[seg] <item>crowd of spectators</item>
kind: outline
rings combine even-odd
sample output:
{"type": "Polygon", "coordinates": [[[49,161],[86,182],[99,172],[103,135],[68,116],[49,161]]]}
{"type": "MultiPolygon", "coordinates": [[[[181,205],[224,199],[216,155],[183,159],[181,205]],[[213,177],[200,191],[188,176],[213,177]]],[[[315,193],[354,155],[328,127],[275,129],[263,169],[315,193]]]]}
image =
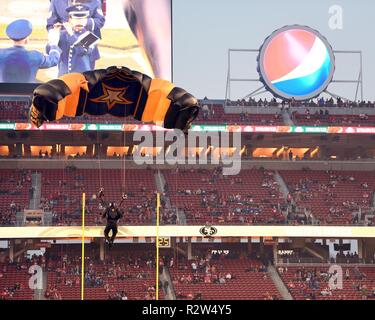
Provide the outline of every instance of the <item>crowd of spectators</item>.
{"type": "MultiPolygon", "coordinates": [[[[242,272],[257,274],[264,281],[269,281],[268,268],[271,258],[266,254],[262,255],[256,250],[248,254],[241,250],[224,250],[202,249],[190,260],[183,257],[177,257],[169,252],[160,259],[160,272],[163,272],[163,265],[167,266],[172,275],[172,280],[176,293],[177,299],[201,300],[205,298],[205,291],[201,289],[203,285],[212,285],[217,286],[217,290],[229,283],[236,283],[243,278],[242,272]],[[226,263],[230,261],[241,261],[241,270],[235,269],[240,273],[239,277],[226,263]],[[179,285],[192,285],[183,290],[179,289],[179,285]],[[199,290],[193,290],[196,284],[199,290]]],[[[85,270],[84,281],[85,287],[104,290],[108,300],[123,300],[134,299],[134,292],[129,294],[131,280],[141,280],[138,289],[138,298],[144,300],[154,300],[156,295],[156,289],[153,276],[155,272],[155,257],[153,252],[146,250],[142,251],[126,252],[119,250],[110,254],[104,261],[100,261],[95,253],[95,247],[89,247],[85,270]]],[[[340,275],[337,270],[328,272],[328,267],[323,266],[297,267],[287,265],[276,267],[277,271],[294,297],[310,300],[329,298],[343,300],[353,298],[353,292],[363,299],[375,299],[375,280],[371,269],[368,274],[360,267],[342,266],[344,291],[341,287],[334,288],[331,283],[338,284],[340,275]]],[[[0,284],[2,278],[6,277],[10,269],[17,272],[26,272],[32,264],[37,264],[50,274],[55,274],[55,277],[48,277],[47,287],[45,291],[45,300],[58,300],[67,299],[66,290],[80,290],[80,276],[81,258],[73,249],[67,254],[62,246],[61,250],[47,249],[47,253],[43,255],[33,255],[28,258],[20,256],[12,263],[8,256],[0,261],[0,284]]],[[[0,288],[0,300],[13,299],[18,292],[26,289],[26,282],[22,283],[15,278],[14,282],[0,288]]],[[[344,255],[341,251],[336,258],[336,263],[358,262],[358,254],[348,254],[344,255]],[[339,258],[346,259],[342,262],[339,258]]],[[[263,295],[263,300],[278,300],[279,296],[266,291],[263,295]]],[[[167,289],[168,285],[160,283],[160,289],[167,289]]]]}
{"type": "Polygon", "coordinates": [[[320,108],[325,107],[352,108],[375,108],[375,103],[371,101],[353,101],[345,100],[339,97],[336,98],[338,99],[328,98],[324,98],[323,97],[319,98],[313,99],[309,101],[308,102],[304,101],[303,102],[294,100],[290,101],[290,106],[293,107],[298,107],[302,106],[311,107],[313,108],[316,107],[320,108]]]}
{"type": "Polygon", "coordinates": [[[339,174],[329,170],[325,172],[326,179],[314,179],[307,174],[306,177],[301,178],[298,182],[289,184],[288,187],[295,202],[294,204],[290,206],[291,210],[288,218],[292,220],[297,219],[300,223],[309,224],[316,222],[322,224],[331,224],[340,219],[349,219],[347,222],[351,224],[363,223],[363,217],[358,213],[362,210],[369,210],[371,206],[370,202],[373,191],[370,187],[368,182],[359,183],[354,176],[339,174]],[[340,194],[340,189],[337,188],[338,185],[342,186],[346,184],[348,188],[354,188],[361,191],[361,196],[356,195],[351,198],[344,199],[340,194]],[[315,201],[317,206],[323,204],[328,209],[324,217],[319,217],[314,213],[315,207],[310,204],[315,201]],[[296,211],[297,207],[303,209],[302,216],[298,218],[296,211]]]}
{"type": "Polygon", "coordinates": [[[11,226],[15,225],[15,214],[10,211],[12,210],[9,210],[3,209],[0,216],[0,226],[11,226]]]}
{"type": "MultiPolygon", "coordinates": [[[[53,221],[53,225],[75,225],[80,222],[82,206],[81,201],[81,194],[86,191],[89,187],[84,175],[78,173],[74,167],[66,171],[66,178],[58,180],[57,188],[51,190],[50,194],[43,194],[39,208],[52,213],[53,221]]],[[[138,186],[134,186],[125,193],[126,198],[125,203],[122,207],[125,214],[121,221],[124,224],[146,224],[151,222],[155,211],[156,195],[156,191],[148,188],[140,182],[138,186]]],[[[102,225],[103,221],[101,216],[105,208],[101,204],[98,200],[96,192],[87,197],[85,212],[88,217],[92,217],[91,223],[95,225],[102,225]]],[[[166,212],[163,216],[166,221],[176,221],[172,213],[166,212]]],[[[46,186],[53,185],[48,178],[42,181],[46,186]]]]}
{"type": "Polygon", "coordinates": [[[30,101],[26,100],[15,101],[11,100],[0,100],[0,121],[13,122],[17,120],[23,121],[27,121],[28,119],[29,109],[30,105],[30,101]]]}
{"type": "MultiPolygon", "coordinates": [[[[270,106],[273,107],[278,106],[287,107],[302,107],[321,108],[325,107],[352,108],[375,108],[375,102],[369,101],[353,101],[345,100],[339,97],[335,99],[331,98],[326,98],[322,97],[309,100],[310,101],[298,101],[292,98],[291,100],[282,100],[274,98],[267,100],[266,98],[262,99],[262,98],[257,99],[251,98],[245,99],[239,99],[234,101],[228,100],[226,101],[225,105],[230,106],[253,106],[266,107],[270,106]]],[[[208,99],[203,99],[201,102],[203,103],[208,99]]]]}
{"type": "Polygon", "coordinates": [[[257,100],[251,97],[246,100],[247,99],[238,99],[235,101],[228,100],[226,101],[226,105],[233,106],[242,106],[240,107],[249,106],[268,107],[275,107],[280,106],[283,102],[284,101],[279,101],[274,98],[267,100],[266,98],[262,99],[260,98],[257,100]]]}
{"type": "MultiPolygon", "coordinates": [[[[97,257],[86,257],[85,266],[84,284],[86,288],[94,288],[104,290],[108,300],[129,300],[127,282],[134,280],[142,280],[143,284],[139,288],[139,298],[147,300],[155,300],[155,286],[151,284],[152,282],[151,274],[153,274],[155,269],[155,262],[154,253],[147,251],[142,253],[131,253],[121,254],[121,252],[117,252],[101,262],[97,257]],[[114,286],[113,281],[121,283],[121,285],[114,286]]],[[[46,298],[56,300],[64,298],[64,288],[79,288],[80,284],[80,276],[81,256],[72,254],[59,254],[59,252],[52,252],[47,260],[47,271],[56,275],[49,283],[46,293],[46,298]]]]}
{"type": "MultiPolygon", "coordinates": [[[[16,282],[13,286],[3,288],[2,291],[0,288],[0,300],[12,300],[16,292],[22,289],[23,289],[23,287],[20,283],[16,282]]],[[[3,273],[0,273],[0,277],[2,274],[3,273]]]]}
{"type": "MultiPolygon", "coordinates": [[[[354,125],[369,124],[369,115],[364,112],[355,117],[351,116],[338,116],[330,115],[330,111],[321,108],[375,108],[375,103],[370,101],[360,101],[352,102],[339,98],[324,98],[322,97],[301,102],[294,99],[287,101],[274,98],[250,98],[245,99],[229,100],[225,101],[224,105],[233,107],[259,107],[263,108],[272,107],[277,107],[281,109],[288,109],[292,107],[303,107],[307,108],[304,114],[299,114],[297,110],[291,113],[292,120],[298,124],[299,119],[303,125],[304,124],[319,126],[320,125],[354,125]],[[320,110],[309,110],[320,108],[320,110]]],[[[226,114],[220,115],[225,111],[221,111],[219,116],[212,103],[206,97],[199,102],[202,106],[201,112],[197,120],[211,122],[220,123],[220,118],[223,117],[223,124],[233,121],[237,123],[249,123],[263,125],[277,125],[284,122],[279,111],[270,116],[269,114],[259,115],[261,117],[253,117],[256,115],[247,113],[243,109],[238,118],[231,118],[232,113],[228,113],[228,118],[225,118],[226,114]]],[[[10,122],[17,121],[27,121],[30,101],[12,101],[0,100],[0,114],[1,120],[10,122]]],[[[84,115],[76,119],[62,119],[56,123],[78,122],[107,123],[105,124],[118,123],[122,121],[111,116],[95,117],[84,115]]],[[[79,153],[67,156],[71,159],[83,159],[92,158],[92,155],[88,156],[85,152],[79,153]]],[[[39,152],[38,158],[48,159],[55,158],[60,155],[52,153],[39,152]]],[[[112,158],[120,158],[118,154],[114,153],[112,158]]],[[[220,109],[224,110],[221,104],[220,109]]],[[[133,123],[132,119],[129,120],[133,123]]],[[[14,157],[14,155],[9,156],[14,157]]]]}
{"type": "MultiPolygon", "coordinates": [[[[349,224],[374,224],[374,220],[369,214],[374,193],[374,184],[370,174],[367,180],[361,179],[357,182],[356,175],[327,171],[316,177],[303,170],[299,179],[288,183],[288,173],[284,177],[290,192],[287,202],[283,197],[274,178],[274,172],[260,168],[261,178],[258,189],[262,191],[261,196],[249,186],[247,175],[223,176],[221,166],[214,170],[198,169],[177,169],[181,177],[199,174],[200,183],[190,187],[185,183],[171,187],[167,181],[162,199],[161,224],[176,224],[178,212],[176,205],[185,212],[186,217],[200,223],[235,224],[333,224],[337,222],[349,224]],[[192,200],[173,203],[173,198],[176,194],[192,200]],[[320,214],[315,207],[322,211],[322,204],[326,207],[324,214],[320,214]],[[173,204],[167,206],[168,196],[173,204]],[[353,194],[347,191],[352,188],[356,190],[353,194]],[[223,189],[223,183],[228,187],[223,189]],[[348,193],[347,198],[342,195],[348,193]]],[[[64,177],[54,182],[50,176],[42,176],[43,190],[39,209],[52,213],[52,224],[60,226],[80,224],[82,206],[81,201],[81,194],[90,188],[84,174],[74,168],[67,168],[64,177]]],[[[127,190],[124,217],[120,222],[124,224],[149,224],[154,221],[156,197],[155,189],[147,187],[141,183],[127,190]]],[[[0,199],[2,194],[20,195],[25,193],[25,187],[31,185],[31,170],[15,171],[9,178],[0,177],[0,199]],[[13,189],[9,188],[8,183],[14,185],[13,189]]],[[[96,197],[96,192],[87,198],[85,211],[92,225],[104,225],[101,216],[104,209],[96,197]]],[[[21,205],[14,200],[1,210],[0,225],[7,226],[15,224],[17,212],[22,211],[25,204],[21,205]]],[[[30,198],[31,200],[33,191],[30,186],[30,198]]]]}
{"type": "Polygon", "coordinates": [[[13,170],[13,174],[8,178],[0,177],[0,194],[19,194],[18,190],[23,189],[26,184],[31,182],[31,170],[27,170],[23,169],[19,170],[15,169],[17,170],[13,170]],[[10,188],[5,188],[1,187],[4,184],[13,184],[15,188],[8,189],[10,188]]]}
{"type": "Polygon", "coordinates": [[[357,263],[361,262],[358,260],[360,260],[358,255],[357,252],[352,253],[348,251],[346,254],[343,252],[339,252],[341,251],[337,252],[335,260],[336,263],[357,263]]]}
{"type": "Polygon", "coordinates": [[[45,299],[50,300],[62,300],[62,296],[61,292],[58,289],[56,285],[48,285],[48,287],[45,292],[45,296],[44,294],[45,299]]]}
{"type": "Polygon", "coordinates": [[[279,187],[273,176],[273,172],[268,170],[260,169],[262,176],[262,180],[259,188],[264,189],[266,196],[261,198],[250,192],[243,192],[244,181],[242,176],[229,177],[223,176],[221,167],[217,167],[214,171],[199,169],[196,171],[192,169],[187,171],[182,170],[178,171],[182,173],[196,172],[201,174],[202,187],[194,189],[181,188],[177,189],[177,195],[195,196],[200,198],[200,210],[196,210],[192,203],[188,201],[184,202],[183,207],[186,214],[194,217],[195,220],[207,219],[207,224],[214,218],[218,224],[242,223],[243,224],[257,224],[261,223],[272,224],[280,224],[285,223],[285,219],[281,211],[285,209],[285,204],[280,195],[279,187]],[[228,189],[224,191],[215,187],[215,184],[220,181],[224,181],[228,185],[228,189]],[[234,191],[237,187],[242,189],[234,193],[234,191]],[[211,188],[205,188],[208,184],[211,188]],[[265,212],[268,212],[265,218],[265,212]]]}
{"type": "MultiPolygon", "coordinates": [[[[265,107],[279,107],[283,108],[292,107],[304,107],[319,108],[327,107],[350,108],[375,108],[375,103],[370,101],[358,101],[354,102],[345,100],[339,97],[336,99],[323,97],[301,102],[293,99],[289,101],[272,98],[269,99],[263,98],[256,99],[251,97],[247,99],[227,100],[225,103],[226,106],[237,106],[244,107],[248,106],[265,107]]],[[[27,121],[30,103],[28,100],[12,101],[6,100],[0,100],[0,105],[1,121],[27,121]]],[[[87,115],[83,115],[77,119],[63,119],[55,123],[78,122],[98,122],[107,124],[120,122],[116,118],[107,116],[103,117],[91,117],[87,115]]],[[[208,120],[214,116],[215,112],[214,108],[210,108],[207,102],[209,101],[207,97],[199,101],[203,106],[206,105],[202,110],[202,120],[208,120]]]]}
{"type": "MultiPolygon", "coordinates": [[[[343,273],[343,287],[338,286],[341,275],[335,270],[331,272],[323,269],[320,267],[305,267],[293,268],[294,272],[292,277],[286,277],[287,281],[286,286],[292,294],[300,296],[304,299],[309,300],[316,300],[324,298],[333,298],[337,300],[342,300],[353,299],[353,294],[358,293],[363,300],[375,298],[375,281],[371,280],[369,288],[367,283],[367,275],[356,266],[355,268],[344,268],[343,273]],[[348,289],[350,280],[352,285],[348,289]],[[342,292],[340,291],[346,289],[342,292]]],[[[288,267],[279,267],[277,271],[278,271],[282,278],[284,278],[284,274],[288,274],[288,267]]]]}
{"type": "Polygon", "coordinates": [[[160,202],[162,202],[162,206],[160,211],[161,217],[161,224],[168,225],[173,225],[177,223],[177,211],[178,209],[174,207],[170,208],[166,208],[165,204],[165,202],[163,206],[163,201],[160,202]]]}
{"type": "Polygon", "coordinates": [[[81,160],[90,159],[98,159],[98,156],[89,155],[85,152],[79,152],[71,154],[65,155],[64,153],[60,152],[55,152],[51,147],[50,151],[46,150],[44,151],[41,149],[39,149],[38,154],[37,156],[34,156],[34,158],[49,160],[50,159],[57,159],[66,158],[69,160],[78,160],[83,159],[81,160]]]}
{"type": "Polygon", "coordinates": [[[215,113],[215,108],[213,106],[209,106],[208,104],[203,103],[201,110],[201,116],[202,120],[207,121],[209,121],[209,119],[214,117],[215,113]]]}
{"type": "MultiPolygon", "coordinates": [[[[237,284],[239,280],[244,278],[246,273],[253,273],[258,274],[263,281],[269,281],[268,270],[269,259],[265,255],[263,256],[254,251],[249,255],[242,251],[238,250],[200,250],[198,254],[189,260],[183,257],[179,258],[176,264],[172,257],[169,261],[169,270],[173,276],[172,279],[176,294],[176,299],[200,300],[205,298],[205,292],[201,289],[203,285],[216,285],[219,292],[222,285],[224,288],[226,284],[237,284]],[[241,275],[237,275],[235,270],[226,263],[232,261],[241,261],[242,270],[237,270],[241,275]]],[[[263,298],[265,300],[278,300],[279,296],[265,292],[263,298]]]]}
{"type": "MultiPolygon", "coordinates": [[[[216,265],[211,263],[212,262],[206,259],[202,258],[198,260],[194,260],[191,262],[190,269],[191,273],[183,274],[176,279],[179,283],[184,284],[212,283],[219,284],[224,284],[233,280],[236,279],[236,275],[229,272],[219,272],[216,265]]],[[[188,266],[179,266],[180,270],[188,270],[188,266]]]]}
{"type": "Polygon", "coordinates": [[[15,225],[16,217],[16,213],[22,211],[26,203],[20,203],[18,197],[24,198],[29,190],[29,198],[30,198],[32,189],[31,184],[31,170],[26,170],[22,169],[20,170],[12,170],[12,174],[6,177],[4,176],[0,176],[0,207],[1,211],[0,218],[0,226],[8,226],[15,225]],[[8,202],[2,200],[2,197],[13,199],[8,202]]]}
{"type": "Polygon", "coordinates": [[[302,114],[296,110],[291,113],[291,119],[298,124],[301,120],[304,124],[307,124],[316,126],[323,125],[333,125],[331,126],[340,125],[348,126],[359,125],[372,125],[369,122],[370,117],[366,113],[362,113],[357,115],[331,115],[328,109],[319,109],[312,113],[310,109],[306,108],[302,114]]]}
{"type": "MultiPolygon", "coordinates": [[[[84,191],[87,195],[85,210],[89,223],[95,225],[103,225],[102,213],[105,209],[97,198],[97,192],[93,192],[92,181],[90,175],[83,174],[74,167],[65,167],[63,176],[59,170],[41,171],[34,171],[41,174],[42,178],[42,191],[38,208],[48,213],[52,213],[52,225],[63,226],[67,226],[80,224],[82,211],[81,196],[84,191]]],[[[12,170],[10,174],[5,174],[0,176],[0,200],[4,197],[4,201],[0,202],[0,225],[5,226],[14,225],[16,221],[16,213],[20,212],[29,207],[29,201],[33,198],[34,194],[35,188],[31,186],[31,170],[12,170]]],[[[146,186],[142,181],[137,181],[138,185],[134,185],[131,178],[128,184],[119,188],[125,190],[126,198],[122,208],[126,212],[121,222],[124,224],[147,224],[152,223],[155,215],[156,197],[156,188],[152,186],[153,180],[153,176],[151,180],[146,186]]],[[[161,217],[164,224],[175,224],[177,219],[176,209],[170,208],[165,208],[165,199],[162,199],[161,217]]],[[[107,201],[110,201],[112,196],[109,194],[107,201]]],[[[111,201],[121,201],[116,198],[111,201]]]]}
{"type": "MultiPolygon", "coordinates": [[[[177,264],[175,264],[173,258],[169,261],[169,269],[173,270],[177,268],[180,271],[173,277],[172,281],[176,289],[177,284],[198,284],[202,283],[207,284],[214,284],[223,285],[236,279],[236,275],[230,272],[224,270],[220,264],[220,259],[224,259],[224,255],[215,256],[209,250],[205,253],[199,254],[196,258],[189,260],[184,259],[177,264]]],[[[176,294],[176,298],[179,299],[200,300],[204,298],[202,292],[192,293],[194,292],[183,293],[180,289],[176,294]]]]}
{"type": "MultiPolygon", "coordinates": [[[[32,275],[29,272],[29,267],[32,265],[38,265],[45,268],[45,260],[43,256],[34,254],[31,257],[19,256],[13,261],[10,260],[9,256],[2,255],[2,258],[0,262],[0,300],[10,300],[14,299],[16,295],[20,292],[24,292],[29,289],[28,284],[28,277],[32,275]],[[9,273],[14,282],[5,281],[4,283],[8,285],[1,286],[2,280],[9,276],[9,273]]],[[[31,289],[28,295],[32,297],[31,289]]]]}
{"type": "MultiPolygon", "coordinates": [[[[328,287],[328,283],[332,278],[332,282],[336,281],[338,275],[336,271],[332,273],[325,271],[321,271],[316,268],[307,268],[303,267],[297,269],[294,274],[294,278],[287,283],[288,289],[295,289],[299,291],[303,295],[305,299],[312,300],[317,300],[317,295],[326,296],[332,296],[332,288],[328,287]]],[[[281,274],[289,270],[282,268],[278,270],[281,274]]]]}

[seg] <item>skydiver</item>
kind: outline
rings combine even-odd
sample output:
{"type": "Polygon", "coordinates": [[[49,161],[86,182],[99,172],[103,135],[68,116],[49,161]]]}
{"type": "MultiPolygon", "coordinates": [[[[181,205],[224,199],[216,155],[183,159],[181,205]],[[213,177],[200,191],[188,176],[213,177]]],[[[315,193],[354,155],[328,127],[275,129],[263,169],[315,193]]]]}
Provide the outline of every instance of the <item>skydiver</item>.
{"type": "Polygon", "coordinates": [[[104,188],[100,188],[98,195],[101,204],[105,209],[102,216],[102,219],[107,219],[105,230],[104,229],[105,240],[108,244],[110,248],[112,247],[116,236],[118,232],[118,224],[121,218],[123,217],[124,213],[120,208],[123,202],[127,197],[123,192],[120,203],[118,207],[115,202],[108,202],[108,206],[104,200],[104,188]],[[112,236],[109,238],[109,234],[112,229],[112,236]]]}

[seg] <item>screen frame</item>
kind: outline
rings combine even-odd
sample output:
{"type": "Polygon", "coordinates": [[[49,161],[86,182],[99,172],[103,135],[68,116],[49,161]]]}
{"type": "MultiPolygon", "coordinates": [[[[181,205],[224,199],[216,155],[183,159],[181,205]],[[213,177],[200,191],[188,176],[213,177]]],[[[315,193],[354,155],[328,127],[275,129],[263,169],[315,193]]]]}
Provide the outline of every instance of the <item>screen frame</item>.
{"type": "Polygon", "coordinates": [[[42,84],[43,83],[14,83],[0,82],[0,95],[3,96],[27,96],[32,97],[33,92],[35,88],[42,84]]]}
{"type": "Polygon", "coordinates": [[[288,25],[278,29],[273,32],[267,37],[262,45],[259,50],[259,55],[257,59],[258,66],[257,69],[260,77],[260,81],[265,85],[266,89],[279,98],[286,100],[306,101],[316,97],[326,90],[328,86],[332,81],[335,71],[335,56],[332,47],[328,41],[321,33],[314,29],[308,26],[295,24],[296,25],[288,25]],[[265,71],[264,64],[264,58],[266,50],[270,42],[279,34],[289,30],[294,30],[299,29],[312,33],[320,39],[324,44],[328,51],[330,58],[331,63],[330,68],[330,72],[327,78],[324,82],[319,88],[308,94],[297,96],[293,96],[285,93],[276,88],[268,78],[265,71]]]}

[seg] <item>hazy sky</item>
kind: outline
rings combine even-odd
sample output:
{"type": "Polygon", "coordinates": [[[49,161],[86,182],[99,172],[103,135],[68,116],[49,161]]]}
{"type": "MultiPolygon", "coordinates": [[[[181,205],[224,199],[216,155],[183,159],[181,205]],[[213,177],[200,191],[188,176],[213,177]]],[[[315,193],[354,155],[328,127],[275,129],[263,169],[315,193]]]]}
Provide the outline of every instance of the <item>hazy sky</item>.
{"type": "MultiPolygon", "coordinates": [[[[227,60],[227,53],[229,48],[258,49],[262,44],[265,38],[275,30],[285,25],[296,24],[307,25],[321,32],[328,39],[334,50],[363,50],[363,60],[364,98],[375,100],[375,0],[367,0],[248,0],[173,0],[174,77],[174,83],[189,90],[199,98],[207,97],[220,99],[225,97],[226,82],[228,65],[227,60]],[[333,30],[329,25],[329,20],[332,15],[328,10],[335,5],[342,7],[342,29],[333,30]]],[[[258,77],[256,69],[256,54],[235,54],[232,60],[232,76],[254,78],[258,77]]],[[[359,72],[359,56],[345,56],[336,54],[336,70],[334,79],[357,79],[359,72]]],[[[355,92],[355,84],[331,84],[328,90],[353,100],[355,92]]],[[[244,84],[234,83],[232,87],[232,99],[244,96],[261,85],[260,83],[248,83],[244,84]]]]}

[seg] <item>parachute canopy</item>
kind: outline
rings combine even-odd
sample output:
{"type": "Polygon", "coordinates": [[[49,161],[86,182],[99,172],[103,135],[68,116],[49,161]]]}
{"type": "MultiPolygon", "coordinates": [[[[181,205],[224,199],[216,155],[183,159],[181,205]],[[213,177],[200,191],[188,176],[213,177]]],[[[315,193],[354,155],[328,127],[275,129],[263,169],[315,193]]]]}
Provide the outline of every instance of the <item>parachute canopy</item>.
{"type": "Polygon", "coordinates": [[[129,69],[125,67],[111,67],[106,69],[102,69],[80,73],[73,73],[64,75],[59,78],[40,85],[34,90],[32,104],[30,110],[30,121],[39,128],[46,121],[53,121],[58,120],[65,116],[70,117],[76,117],[85,114],[96,116],[108,114],[118,117],[126,117],[131,116],[140,121],[153,123],[169,129],[175,128],[186,131],[197,116],[199,112],[198,100],[192,95],[181,88],[176,87],[173,83],[160,79],[152,79],[146,75],[129,69]]]}

